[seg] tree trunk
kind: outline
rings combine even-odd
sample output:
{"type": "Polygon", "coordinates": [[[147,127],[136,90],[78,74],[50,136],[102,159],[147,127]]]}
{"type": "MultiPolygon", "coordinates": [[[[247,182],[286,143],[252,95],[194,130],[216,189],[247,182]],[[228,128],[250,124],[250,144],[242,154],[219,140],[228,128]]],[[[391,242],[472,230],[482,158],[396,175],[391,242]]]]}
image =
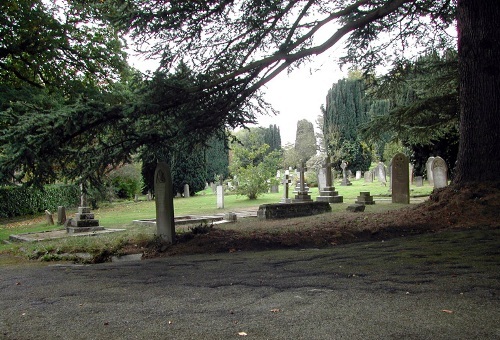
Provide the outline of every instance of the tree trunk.
{"type": "Polygon", "coordinates": [[[461,184],[490,181],[499,181],[500,163],[500,26],[498,22],[500,15],[500,0],[459,0],[457,11],[458,33],[458,46],[460,81],[460,140],[456,171],[455,184],[461,184]]]}

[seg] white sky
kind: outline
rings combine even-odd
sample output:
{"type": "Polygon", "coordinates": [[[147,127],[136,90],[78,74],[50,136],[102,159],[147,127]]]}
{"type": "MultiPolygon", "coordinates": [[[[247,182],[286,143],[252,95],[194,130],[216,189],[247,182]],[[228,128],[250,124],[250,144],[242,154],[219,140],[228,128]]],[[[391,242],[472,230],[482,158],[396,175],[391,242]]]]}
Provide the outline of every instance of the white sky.
{"type": "Polygon", "coordinates": [[[261,116],[258,120],[259,126],[267,127],[271,124],[276,124],[280,129],[281,142],[283,146],[288,143],[295,143],[296,127],[299,120],[305,119],[314,124],[315,131],[317,130],[316,121],[317,117],[321,114],[320,106],[326,104],[326,96],[329,89],[340,79],[347,76],[347,68],[340,70],[332,56],[317,56],[314,60],[289,74],[283,73],[279,75],[268,83],[264,89],[266,94],[264,98],[272,105],[275,110],[279,111],[279,115],[275,116],[261,116]]]}
{"type": "MultiPolygon", "coordinates": [[[[272,124],[276,124],[280,129],[282,147],[288,143],[295,144],[296,127],[299,120],[306,119],[312,123],[317,131],[316,120],[321,113],[320,106],[325,104],[327,92],[338,80],[347,76],[347,66],[340,70],[337,58],[341,55],[343,43],[339,42],[338,44],[323,54],[313,57],[310,62],[305,63],[287,75],[286,70],[267,83],[263,89],[265,93],[265,98],[279,114],[275,115],[265,115],[258,117],[258,126],[267,127],[272,124]]],[[[128,49],[130,65],[144,72],[148,70],[153,71],[159,65],[156,60],[145,61],[128,49]]]]}

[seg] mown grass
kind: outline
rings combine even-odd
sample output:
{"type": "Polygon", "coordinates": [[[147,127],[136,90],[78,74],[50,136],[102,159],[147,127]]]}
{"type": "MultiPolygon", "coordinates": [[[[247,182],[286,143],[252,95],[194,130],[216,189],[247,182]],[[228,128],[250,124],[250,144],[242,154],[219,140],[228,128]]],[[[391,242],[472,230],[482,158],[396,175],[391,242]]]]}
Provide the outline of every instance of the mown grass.
{"type": "MultiPolygon", "coordinates": [[[[140,197],[139,202],[127,201],[108,203],[102,203],[100,208],[92,211],[103,227],[110,228],[120,228],[126,231],[110,234],[105,234],[93,237],[72,237],[33,243],[10,244],[6,243],[10,235],[31,232],[36,232],[60,229],[60,226],[48,226],[43,216],[29,216],[21,218],[0,220],[0,252],[6,252],[19,255],[47,260],[74,259],[70,254],[82,252],[89,253],[95,258],[109,253],[118,254],[125,244],[136,244],[145,246],[154,241],[155,231],[153,227],[148,227],[133,225],[132,221],[138,219],[147,219],[155,217],[155,206],[154,201],[146,201],[145,197],[140,197]]],[[[174,204],[175,216],[194,215],[209,215],[248,209],[257,209],[259,205],[279,202],[283,195],[282,186],[279,193],[269,193],[261,195],[257,200],[250,200],[245,196],[230,194],[226,194],[224,200],[224,209],[217,209],[216,196],[210,188],[190,198],[174,198],[174,204]]],[[[372,206],[367,206],[366,212],[380,212],[403,207],[407,205],[391,204],[389,196],[389,188],[381,185],[377,182],[367,183],[362,180],[352,180],[353,186],[340,186],[340,183],[335,183],[336,189],[344,198],[344,204],[332,204],[333,213],[345,211],[346,205],[354,202],[361,191],[369,191],[379,203],[372,206]]],[[[431,193],[433,187],[427,186],[417,188],[412,185],[411,190],[411,196],[425,196],[431,193]]],[[[232,226],[236,228],[251,225],[265,228],[266,221],[241,221],[232,226]]],[[[317,188],[311,188],[310,192],[313,199],[319,194],[317,188]]],[[[76,210],[67,210],[67,214],[70,218],[76,210]]],[[[178,233],[186,232],[186,228],[179,228],[178,233]]],[[[290,197],[294,194],[290,191],[290,197]]],[[[224,228],[232,228],[231,225],[224,228]]]]}

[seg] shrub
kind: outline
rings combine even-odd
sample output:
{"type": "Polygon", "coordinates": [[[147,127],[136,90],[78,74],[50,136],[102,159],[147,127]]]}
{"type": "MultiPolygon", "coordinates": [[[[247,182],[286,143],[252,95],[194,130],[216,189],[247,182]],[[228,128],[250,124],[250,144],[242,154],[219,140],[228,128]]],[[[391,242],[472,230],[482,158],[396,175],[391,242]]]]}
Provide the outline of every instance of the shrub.
{"type": "Polygon", "coordinates": [[[52,211],[56,210],[58,206],[73,207],[77,206],[80,199],[80,191],[78,187],[74,185],[49,185],[41,189],[25,187],[9,186],[0,188],[0,218],[28,215],[42,212],[47,209],[52,211]]]}

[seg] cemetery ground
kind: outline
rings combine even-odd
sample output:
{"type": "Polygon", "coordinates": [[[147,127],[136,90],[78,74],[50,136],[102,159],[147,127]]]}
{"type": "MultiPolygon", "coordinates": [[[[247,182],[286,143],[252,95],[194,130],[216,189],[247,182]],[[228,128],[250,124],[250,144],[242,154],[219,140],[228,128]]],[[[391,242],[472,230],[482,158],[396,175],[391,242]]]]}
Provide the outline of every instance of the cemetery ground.
{"type": "MultiPolygon", "coordinates": [[[[486,185],[482,188],[471,190],[465,188],[458,194],[450,195],[451,187],[436,191],[428,198],[433,188],[429,186],[411,187],[411,205],[391,203],[388,188],[377,183],[366,183],[362,180],[354,180],[352,186],[343,187],[336,184],[336,188],[344,198],[344,204],[332,204],[332,212],[315,216],[280,220],[259,220],[255,218],[243,218],[234,223],[222,224],[214,227],[203,224],[187,227],[176,227],[177,234],[175,245],[164,245],[154,235],[156,228],[133,225],[132,220],[153,218],[155,214],[154,201],[121,202],[105,205],[93,211],[103,227],[126,230],[121,232],[93,237],[74,237],[31,243],[8,243],[8,235],[57,229],[61,226],[46,226],[44,217],[20,218],[0,221],[0,253],[9,254],[0,257],[1,261],[21,261],[26,258],[45,260],[68,260],[90,262],[102,262],[110,260],[111,256],[140,253],[146,258],[186,254],[229,252],[252,250],[264,250],[284,248],[322,248],[360,241],[379,240],[451,229],[488,229],[498,227],[500,219],[498,188],[486,185]],[[345,212],[347,205],[354,203],[360,191],[369,191],[375,197],[376,205],[367,205],[364,213],[345,212]],[[88,254],[83,258],[73,256],[80,253],[88,254]]],[[[260,204],[279,202],[283,192],[263,195],[256,200],[248,200],[245,196],[225,195],[225,209],[216,209],[216,198],[210,188],[196,196],[187,198],[178,198],[174,200],[175,216],[192,215],[205,215],[242,210],[256,210],[260,204]]],[[[312,188],[312,199],[317,195],[317,188],[312,188]]],[[[68,218],[73,213],[68,210],[68,218]]]]}
{"type": "MultiPolygon", "coordinates": [[[[180,232],[176,244],[166,248],[151,237],[154,231],[130,225],[131,219],[152,217],[155,209],[151,202],[126,202],[95,210],[103,226],[128,229],[121,233],[33,243],[2,245],[4,255],[0,255],[0,339],[232,339],[244,337],[258,339],[500,339],[500,284],[500,243],[498,188],[463,189],[455,201],[449,199],[447,189],[441,189],[430,197],[412,199],[410,206],[392,204],[387,196],[387,187],[365,187],[355,180],[350,188],[337,187],[347,203],[332,205],[333,213],[276,221],[260,221],[255,218],[247,218],[212,228],[201,228],[207,233],[180,232]],[[141,252],[151,259],[143,261],[121,261],[91,265],[66,261],[45,262],[38,259],[54,260],[58,251],[84,251],[97,255],[105,248],[116,254],[141,252]],[[360,213],[345,212],[346,206],[354,201],[359,191],[371,191],[377,203],[360,213]],[[37,261],[25,261],[28,254],[37,261]]],[[[175,201],[176,215],[193,214],[193,206],[199,214],[214,213],[215,196],[208,194],[175,201]]],[[[2,221],[1,239],[10,233],[47,229],[42,218],[2,221]]],[[[254,202],[235,196],[226,196],[226,211],[255,208],[257,204],[276,202],[282,194],[269,194],[254,202]]],[[[424,196],[431,188],[419,188],[424,196]]]]}

